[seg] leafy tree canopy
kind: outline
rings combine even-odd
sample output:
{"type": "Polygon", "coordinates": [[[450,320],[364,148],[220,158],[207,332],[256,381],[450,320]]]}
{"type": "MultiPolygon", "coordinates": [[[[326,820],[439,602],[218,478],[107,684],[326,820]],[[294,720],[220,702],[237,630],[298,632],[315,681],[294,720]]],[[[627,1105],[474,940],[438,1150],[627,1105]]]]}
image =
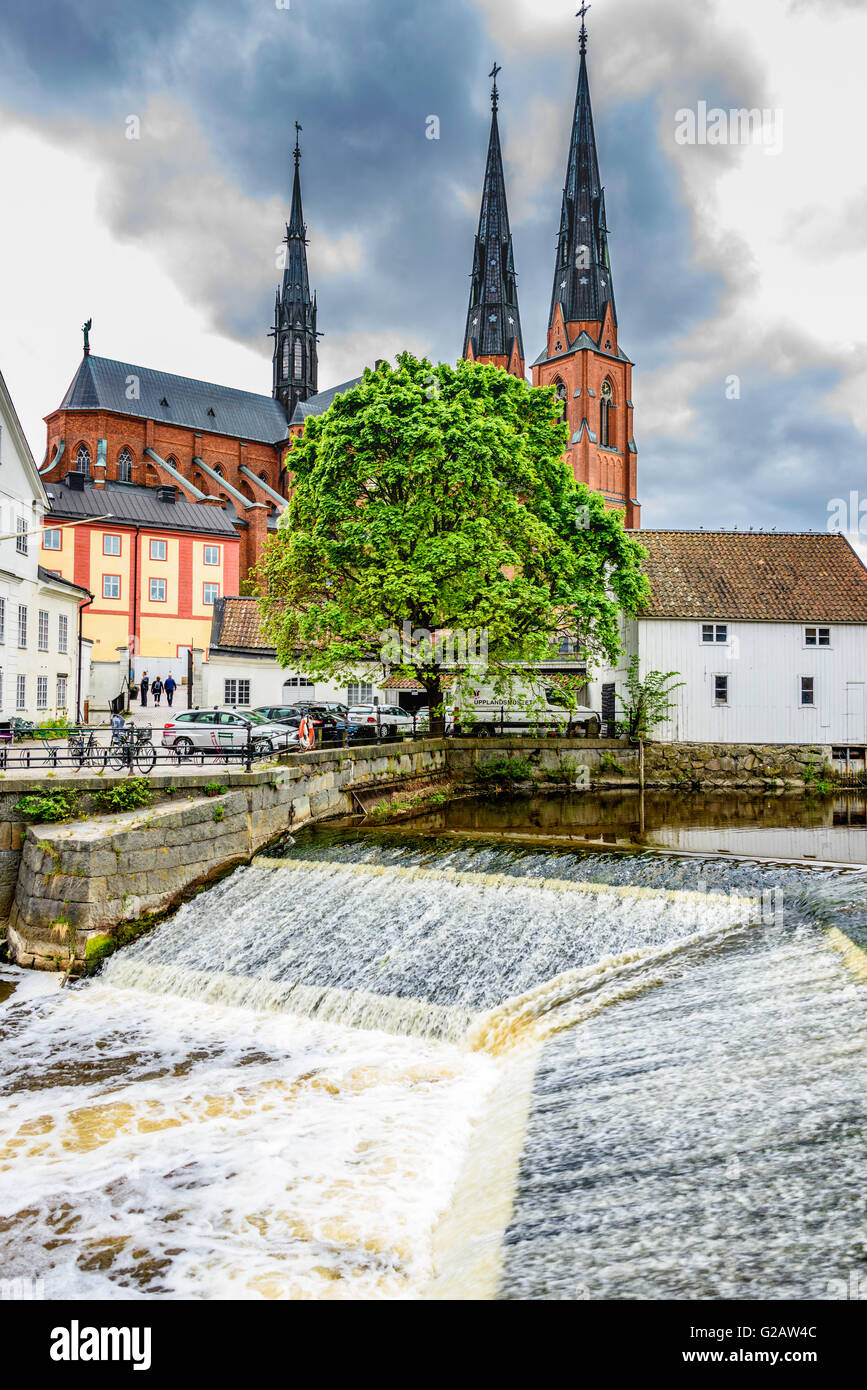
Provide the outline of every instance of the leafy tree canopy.
{"type": "MultiPolygon", "coordinates": [[[[432,364],[404,353],[393,368],[384,362],[320,416],[311,417],[288,455],[294,489],[277,534],[266,544],[257,577],[267,629],[284,666],[302,661],[313,676],[349,679],[380,653],[390,631],[486,634],[488,679],[508,676],[515,662],[548,659],[560,634],[575,635],[587,658],[615,657],[619,649],[619,608],[632,613],[647,594],[640,545],[625,534],[619,514],[606,509],[601,496],[576,483],[562,456],[568,435],[552,388],[536,389],[494,367],[461,361],[456,367],[432,364]]],[[[431,642],[417,640],[392,665],[422,682],[434,710],[441,700],[443,655],[431,642]]]]}

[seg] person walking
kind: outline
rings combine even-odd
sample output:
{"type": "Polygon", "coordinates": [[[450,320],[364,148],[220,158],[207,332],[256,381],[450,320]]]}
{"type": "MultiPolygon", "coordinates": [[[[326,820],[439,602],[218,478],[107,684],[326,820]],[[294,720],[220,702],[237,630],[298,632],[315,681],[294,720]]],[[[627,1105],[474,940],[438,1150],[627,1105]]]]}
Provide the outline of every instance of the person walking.
{"type": "Polygon", "coordinates": [[[151,693],[154,699],[154,703],[157,708],[160,704],[163,687],[161,679],[157,675],[151,684],[151,693]]]}
{"type": "Polygon", "coordinates": [[[176,683],[171,673],[167,677],[164,686],[168,707],[172,707],[173,701],[173,697],[176,687],[176,683]]]}
{"type": "Polygon", "coordinates": [[[141,706],[146,708],[148,691],[150,687],[147,672],[145,671],[142,675],[140,686],[141,706]]]}

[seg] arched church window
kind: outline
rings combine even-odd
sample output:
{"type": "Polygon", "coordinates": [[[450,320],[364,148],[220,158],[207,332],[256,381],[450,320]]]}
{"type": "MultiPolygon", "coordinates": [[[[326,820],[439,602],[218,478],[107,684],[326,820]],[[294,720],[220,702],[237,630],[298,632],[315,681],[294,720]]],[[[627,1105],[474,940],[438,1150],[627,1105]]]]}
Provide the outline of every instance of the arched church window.
{"type": "Polygon", "coordinates": [[[565,384],[559,379],[555,382],[557,399],[561,405],[561,418],[564,422],[568,419],[567,410],[567,393],[565,384]]]}
{"type": "Polygon", "coordinates": [[[611,446],[611,430],[610,413],[613,404],[612,395],[612,388],[610,380],[606,379],[601,388],[600,415],[600,434],[599,439],[602,446],[611,446]]]}
{"type": "Polygon", "coordinates": [[[133,460],[131,452],[126,446],[119,452],[117,463],[117,471],[118,481],[125,482],[130,482],[132,477],[132,468],[133,460]]]}
{"type": "Polygon", "coordinates": [[[290,349],[289,338],[283,339],[282,356],[282,375],[284,379],[289,378],[290,364],[290,349]]]}
{"type": "Polygon", "coordinates": [[[296,381],[301,380],[303,376],[303,345],[300,339],[296,339],[294,350],[294,374],[296,381]]]}
{"type": "Polygon", "coordinates": [[[90,476],[91,464],[91,454],[87,445],[83,444],[78,447],[76,458],[76,467],[77,471],[82,473],[86,476],[90,476]]]}

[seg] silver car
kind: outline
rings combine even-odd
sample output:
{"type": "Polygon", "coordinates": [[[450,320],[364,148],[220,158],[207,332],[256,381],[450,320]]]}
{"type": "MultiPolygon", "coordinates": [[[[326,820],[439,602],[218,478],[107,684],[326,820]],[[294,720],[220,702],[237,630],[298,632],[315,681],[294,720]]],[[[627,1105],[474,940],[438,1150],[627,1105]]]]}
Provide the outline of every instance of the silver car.
{"type": "Polygon", "coordinates": [[[210,709],[199,709],[180,712],[164,725],[162,745],[172,749],[181,756],[188,756],[196,750],[222,751],[228,749],[244,751],[248,744],[248,734],[254,756],[261,758],[297,745],[297,732],[286,726],[275,723],[252,711],[241,713],[232,708],[217,707],[210,709]]]}

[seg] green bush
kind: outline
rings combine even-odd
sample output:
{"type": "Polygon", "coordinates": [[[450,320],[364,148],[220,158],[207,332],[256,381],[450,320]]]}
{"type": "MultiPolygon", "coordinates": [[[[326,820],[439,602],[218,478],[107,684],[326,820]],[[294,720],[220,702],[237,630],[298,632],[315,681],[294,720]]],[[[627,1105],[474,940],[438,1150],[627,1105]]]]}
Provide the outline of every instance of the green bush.
{"type": "Polygon", "coordinates": [[[214,809],[213,816],[214,822],[221,822],[225,817],[225,809],[223,806],[219,806],[214,809]]]}
{"type": "Polygon", "coordinates": [[[519,757],[502,757],[476,767],[476,778],[485,782],[508,782],[529,780],[533,774],[533,767],[528,759],[519,757]]]}
{"type": "Polygon", "coordinates": [[[213,797],[224,794],[227,790],[227,786],[216,781],[212,781],[205,785],[203,789],[206,796],[213,797]]]}
{"type": "Polygon", "coordinates": [[[35,727],[34,732],[44,738],[51,739],[66,738],[70,731],[78,727],[73,721],[64,716],[59,716],[41,721],[35,727]]]}
{"type": "Polygon", "coordinates": [[[58,788],[39,793],[35,793],[19,799],[15,806],[17,812],[28,819],[38,822],[54,822],[72,819],[78,814],[79,792],[58,788]]]}
{"type": "Polygon", "coordinates": [[[152,790],[145,778],[136,778],[115,782],[102,788],[93,795],[98,810],[109,812],[120,812],[144,808],[151,805],[153,794],[152,790]]]}

